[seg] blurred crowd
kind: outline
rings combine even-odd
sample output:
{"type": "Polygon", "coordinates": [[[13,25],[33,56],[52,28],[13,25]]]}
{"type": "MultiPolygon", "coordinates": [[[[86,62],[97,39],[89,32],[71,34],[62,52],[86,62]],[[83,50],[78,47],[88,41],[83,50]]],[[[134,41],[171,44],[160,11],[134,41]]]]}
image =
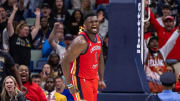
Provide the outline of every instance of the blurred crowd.
{"type": "Polygon", "coordinates": [[[180,80],[180,53],[179,55],[180,47],[180,39],[179,35],[180,31],[180,4],[179,0],[151,0],[150,4],[148,1],[149,0],[145,0],[145,19],[148,19],[148,21],[144,23],[144,67],[147,77],[149,87],[152,93],[159,93],[163,91],[164,89],[163,83],[160,79],[160,76],[165,72],[173,72],[175,76],[176,74],[176,79],[173,83],[168,79],[165,80],[171,82],[172,90],[173,91],[180,93],[180,84],[179,86],[180,80]]]}

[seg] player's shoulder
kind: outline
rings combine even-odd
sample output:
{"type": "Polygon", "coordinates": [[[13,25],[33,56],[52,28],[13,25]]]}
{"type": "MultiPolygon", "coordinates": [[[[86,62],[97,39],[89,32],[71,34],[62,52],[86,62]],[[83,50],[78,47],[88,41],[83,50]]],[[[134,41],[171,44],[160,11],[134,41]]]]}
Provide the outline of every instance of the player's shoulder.
{"type": "Polygon", "coordinates": [[[87,43],[87,42],[84,36],[82,35],[78,35],[73,41],[73,43],[81,45],[86,45],[87,43]]]}

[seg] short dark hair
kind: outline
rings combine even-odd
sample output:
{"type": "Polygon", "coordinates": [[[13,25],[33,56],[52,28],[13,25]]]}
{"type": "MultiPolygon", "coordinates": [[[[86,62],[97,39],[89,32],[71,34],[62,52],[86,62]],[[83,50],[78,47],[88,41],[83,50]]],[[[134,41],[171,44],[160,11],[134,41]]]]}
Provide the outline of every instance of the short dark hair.
{"type": "Polygon", "coordinates": [[[176,84],[176,77],[174,73],[172,72],[164,72],[160,77],[160,81],[161,81],[163,86],[172,87],[175,82],[176,84]]]}
{"type": "Polygon", "coordinates": [[[162,7],[162,9],[167,9],[171,10],[171,6],[170,5],[165,3],[162,7]]]}
{"type": "Polygon", "coordinates": [[[173,65],[174,64],[167,64],[167,66],[171,67],[173,71],[171,72],[175,73],[175,69],[173,65]]]}
{"type": "Polygon", "coordinates": [[[40,78],[42,77],[38,74],[33,74],[31,77],[31,79],[36,78],[40,78]]]}
{"type": "Polygon", "coordinates": [[[101,10],[104,14],[105,17],[105,10],[101,8],[97,10],[97,12],[98,14],[101,10]]]}
{"type": "Polygon", "coordinates": [[[55,80],[53,76],[49,76],[46,78],[46,82],[47,84],[47,80],[50,78],[53,79],[54,84],[55,82],[55,80]]]}
{"type": "Polygon", "coordinates": [[[88,17],[97,16],[97,14],[92,12],[88,14],[87,14],[84,19],[85,21],[88,17]]]}
{"type": "Polygon", "coordinates": [[[0,5],[0,9],[1,8],[5,9],[5,12],[6,10],[4,6],[2,5],[0,5]]]}
{"type": "Polygon", "coordinates": [[[151,36],[148,40],[147,44],[149,45],[151,41],[152,42],[153,40],[157,40],[158,42],[158,37],[156,36],[151,36]]]}
{"type": "Polygon", "coordinates": [[[57,76],[56,75],[55,80],[58,79],[62,79],[63,80],[62,76],[57,76]]]}

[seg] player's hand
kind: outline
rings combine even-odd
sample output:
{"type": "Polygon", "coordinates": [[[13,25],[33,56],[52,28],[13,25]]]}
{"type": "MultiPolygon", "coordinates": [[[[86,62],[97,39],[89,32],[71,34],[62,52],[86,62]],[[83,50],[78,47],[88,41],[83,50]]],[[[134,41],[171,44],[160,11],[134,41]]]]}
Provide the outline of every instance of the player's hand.
{"type": "Polygon", "coordinates": [[[102,89],[106,88],[106,85],[104,81],[99,81],[98,86],[99,84],[100,89],[102,89]]]}
{"type": "Polygon", "coordinates": [[[74,94],[79,92],[78,88],[77,90],[74,86],[70,88],[68,88],[71,94],[74,94]]]}

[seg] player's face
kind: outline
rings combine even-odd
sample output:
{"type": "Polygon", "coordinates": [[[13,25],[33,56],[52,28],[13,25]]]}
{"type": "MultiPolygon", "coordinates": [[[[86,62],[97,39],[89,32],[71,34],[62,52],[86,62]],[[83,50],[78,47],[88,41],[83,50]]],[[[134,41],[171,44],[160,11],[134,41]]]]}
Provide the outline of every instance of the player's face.
{"type": "Polygon", "coordinates": [[[99,24],[97,16],[91,16],[86,19],[84,27],[85,27],[86,31],[88,31],[90,33],[94,34],[98,33],[99,24]]]}

